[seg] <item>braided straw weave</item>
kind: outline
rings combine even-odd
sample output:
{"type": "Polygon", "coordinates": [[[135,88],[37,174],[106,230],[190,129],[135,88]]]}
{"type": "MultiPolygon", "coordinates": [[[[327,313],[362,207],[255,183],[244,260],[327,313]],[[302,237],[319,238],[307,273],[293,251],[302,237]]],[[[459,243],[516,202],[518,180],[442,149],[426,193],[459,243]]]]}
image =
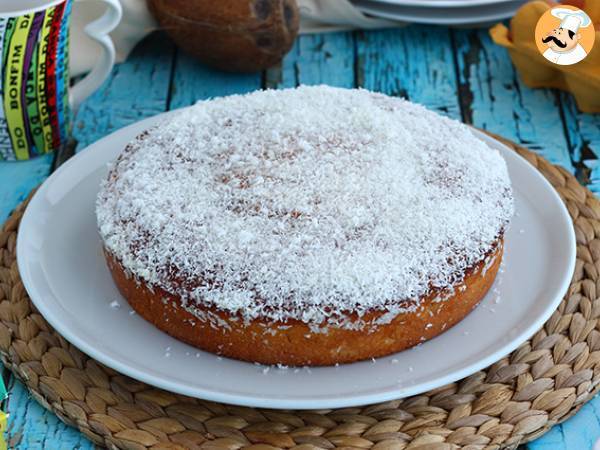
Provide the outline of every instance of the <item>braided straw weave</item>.
{"type": "Polygon", "coordinates": [[[56,413],[61,420],[77,428],[96,444],[113,449],[205,449],[228,450],[246,449],[263,450],[288,449],[301,450],[338,448],[385,450],[514,449],[518,444],[534,439],[573,414],[597,391],[600,378],[600,301],[597,297],[600,262],[600,202],[570,174],[528,151],[506,142],[541,171],[557,190],[567,206],[575,227],[578,245],[576,270],[566,298],[541,330],[511,354],[484,370],[457,382],[417,396],[370,406],[318,411],[284,411],[257,409],[219,404],[169,393],[131,379],[103,366],[76,349],[50,327],[32,305],[19,277],[15,254],[18,225],[27,201],[19,206],[5,224],[0,234],[0,351],[4,364],[26,384],[32,395],[40,404],[56,413]]]}

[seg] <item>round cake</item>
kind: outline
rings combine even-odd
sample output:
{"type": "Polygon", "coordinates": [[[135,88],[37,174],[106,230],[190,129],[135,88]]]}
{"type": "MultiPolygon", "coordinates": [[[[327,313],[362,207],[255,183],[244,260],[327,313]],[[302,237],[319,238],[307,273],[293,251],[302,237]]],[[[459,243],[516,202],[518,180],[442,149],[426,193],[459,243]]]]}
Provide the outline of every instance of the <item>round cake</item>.
{"type": "Polygon", "coordinates": [[[97,198],[96,212],[106,260],[117,287],[137,313],[163,331],[198,348],[220,355],[259,363],[290,365],[332,365],[388,355],[429,340],[460,321],[479,303],[492,284],[501,264],[504,234],[513,212],[513,199],[506,165],[501,155],[478,138],[466,126],[407,101],[364,90],[319,86],[263,91],[205,101],[176,113],[131,142],[111,166],[97,198]]]}

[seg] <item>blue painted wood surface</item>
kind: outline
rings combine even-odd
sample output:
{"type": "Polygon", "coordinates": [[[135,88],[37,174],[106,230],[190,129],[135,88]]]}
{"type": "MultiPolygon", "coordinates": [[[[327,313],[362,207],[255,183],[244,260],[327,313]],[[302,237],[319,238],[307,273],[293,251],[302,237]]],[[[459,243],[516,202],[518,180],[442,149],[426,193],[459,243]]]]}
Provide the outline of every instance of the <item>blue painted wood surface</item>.
{"type": "Polygon", "coordinates": [[[87,450],[94,450],[94,445],[78,431],[60,421],[56,415],[42,407],[34,400],[30,396],[26,388],[18,381],[13,378],[8,386],[10,394],[9,401],[9,429],[7,442],[9,448],[35,450],[70,450],[74,449],[87,450]]]}
{"type": "Polygon", "coordinates": [[[104,136],[118,129],[142,119],[165,111],[168,105],[169,89],[175,53],[173,45],[161,34],[154,34],[140,44],[129,58],[126,64],[117,65],[106,83],[94,94],[82,104],[76,118],[73,135],[79,142],[78,151],[104,136]]]}
{"type": "Polygon", "coordinates": [[[170,110],[175,109],[193,104],[197,101],[220,96],[246,93],[262,88],[262,77],[260,73],[254,74],[236,74],[219,72],[207,67],[185,54],[178,54],[174,67],[173,75],[171,80],[169,102],[166,109],[170,110]]]}
{"type": "MultiPolygon", "coordinates": [[[[325,84],[348,87],[361,87],[409,98],[439,112],[500,134],[536,151],[573,172],[596,192],[600,191],[600,115],[579,114],[570,96],[548,90],[530,90],[520,82],[504,50],[493,45],[485,30],[453,30],[437,27],[412,26],[402,29],[361,32],[347,32],[300,37],[282,64],[261,74],[226,74],[209,69],[178,50],[161,34],[152,35],[139,45],[126,63],[117,66],[104,86],[82,105],[75,122],[74,136],[79,142],[78,151],[110,132],[141,119],[164,111],[189,105],[200,99],[250,91],[261,88],[279,88],[307,84],[325,84]]],[[[92,449],[93,445],[72,428],[66,426],[32,400],[19,382],[11,378],[8,404],[11,448],[24,449],[92,449]]],[[[590,448],[594,439],[600,436],[600,398],[583,407],[576,416],[528,446],[530,450],[581,450],[590,448]]],[[[0,219],[4,219],[15,205],[51,171],[52,157],[47,157],[24,163],[0,163],[0,219]]]]}
{"type": "Polygon", "coordinates": [[[0,223],[3,223],[15,205],[22,201],[34,187],[38,186],[50,173],[54,155],[50,154],[33,160],[24,162],[5,162],[0,165],[0,223]]]}
{"type": "Polygon", "coordinates": [[[460,85],[463,115],[463,120],[476,126],[496,133],[539,153],[555,164],[559,164],[573,172],[574,171],[565,134],[556,92],[540,89],[536,90],[528,89],[518,78],[505,49],[493,45],[488,34],[472,30],[457,30],[453,32],[457,53],[457,74],[460,85]]]}
{"type": "Polygon", "coordinates": [[[423,27],[411,26],[405,28],[371,32],[359,33],[357,40],[357,79],[360,86],[370,90],[381,92],[396,96],[401,96],[456,119],[461,118],[450,30],[438,27],[423,27]]]}
{"type": "Polygon", "coordinates": [[[566,135],[569,142],[570,150],[574,162],[578,167],[579,171],[578,175],[588,186],[595,193],[600,195],[600,169],[598,166],[598,159],[600,155],[600,114],[593,115],[580,113],[577,109],[573,98],[563,93],[560,94],[562,108],[565,124],[566,135]]]}
{"type": "Polygon", "coordinates": [[[312,85],[325,84],[341,87],[354,87],[355,83],[354,66],[355,61],[354,48],[354,37],[352,33],[332,33],[328,34],[302,36],[295,44],[280,66],[266,71],[266,87],[273,88],[281,88],[292,87],[302,84],[312,85]]]}

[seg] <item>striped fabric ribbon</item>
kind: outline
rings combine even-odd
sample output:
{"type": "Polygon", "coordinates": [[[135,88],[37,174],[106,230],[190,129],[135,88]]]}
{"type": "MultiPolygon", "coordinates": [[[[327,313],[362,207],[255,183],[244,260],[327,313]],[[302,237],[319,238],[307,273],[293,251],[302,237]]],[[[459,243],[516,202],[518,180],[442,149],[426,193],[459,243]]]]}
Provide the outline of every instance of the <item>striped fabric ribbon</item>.
{"type": "Polygon", "coordinates": [[[9,160],[25,160],[57,149],[66,142],[70,129],[70,114],[68,98],[69,75],[68,70],[68,55],[69,23],[72,0],[67,0],[39,12],[13,17],[0,18],[0,159],[9,160]]]}

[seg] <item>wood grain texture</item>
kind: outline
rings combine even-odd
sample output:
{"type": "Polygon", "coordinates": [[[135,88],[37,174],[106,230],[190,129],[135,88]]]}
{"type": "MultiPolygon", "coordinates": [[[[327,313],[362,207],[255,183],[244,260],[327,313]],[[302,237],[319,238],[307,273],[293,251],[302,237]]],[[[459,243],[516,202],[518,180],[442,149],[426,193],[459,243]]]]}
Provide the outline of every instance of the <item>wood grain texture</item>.
{"type": "Polygon", "coordinates": [[[39,405],[30,395],[26,388],[19,382],[14,380],[9,384],[10,394],[8,402],[9,415],[7,436],[7,441],[9,449],[46,450],[94,450],[94,445],[78,431],[62,422],[55,414],[39,405]]]}
{"type": "Polygon", "coordinates": [[[535,441],[531,442],[528,446],[528,450],[591,450],[594,444],[600,437],[600,399],[597,397],[583,406],[581,410],[573,417],[564,423],[556,426],[543,436],[535,441]]]}
{"type": "Polygon", "coordinates": [[[577,162],[588,159],[597,159],[600,155],[600,114],[589,114],[581,113],[577,108],[573,97],[567,93],[561,92],[560,95],[561,104],[564,116],[566,134],[569,141],[572,156],[574,161],[577,162]]]}
{"type": "Polygon", "coordinates": [[[266,71],[265,78],[265,88],[283,88],[292,87],[302,84],[313,85],[324,84],[341,87],[354,87],[355,83],[354,64],[354,35],[350,32],[342,32],[317,35],[303,35],[298,38],[293,48],[280,65],[266,71]]]}
{"type": "Polygon", "coordinates": [[[426,26],[412,26],[404,28],[359,33],[357,40],[357,77],[359,86],[396,96],[402,96],[452,118],[460,119],[460,108],[457,93],[456,77],[450,33],[446,28],[426,26]]]}
{"type": "Polygon", "coordinates": [[[171,78],[169,103],[165,108],[169,110],[191,105],[199,100],[234,94],[242,94],[261,88],[262,82],[261,74],[241,74],[220,72],[210,68],[195,60],[185,53],[177,52],[172,79],[171,78]]]}
{"type": "Polygon", "coordinates": [[[73,135],[79,141],[78,152],[100,138],[122,127],[166,110],[168,101],[168,94],[174,59],[174,45],[159,33],[155,33],[141,43],[132,54],[126,63],[115,66],[109,78],[100,89],[82,104],[76,118],[73,135]]]}
{"type": "Polygon", "coordinates": [[[577,170],[578,178],[592,190],[596,194],[600,194],[600,168],[598,165],[598,157],[600,157],[600,114],[585,114],[578,111],[573,97],[565,93],[560,93],[561,104],[565,125],[565,130],[569,145],[571,155],[577,170]]]}
{"type": "Polygon", "coordinates": [[[49,175],[53,160],[54,154],[49,154],[27,161],[12,162],[0,161],[0,222],[4,222],[13,208],[21,202],[29,194],[32,189],[38,185],[49,175]]]}
{"type": "Polygon", "coordinates": [[[456,46],[457,72],[459,82],[463,120],[478,127],[494,132],[537,152],[553,163],[559,164],[574,173],[574,168],[568,150],[568,144],[565,134],[558,97],[555,91],[540,89],[529,89],[519,80],[505,49],[493,44],[486,30],[452,30],[453,38],[456,46]]]}

